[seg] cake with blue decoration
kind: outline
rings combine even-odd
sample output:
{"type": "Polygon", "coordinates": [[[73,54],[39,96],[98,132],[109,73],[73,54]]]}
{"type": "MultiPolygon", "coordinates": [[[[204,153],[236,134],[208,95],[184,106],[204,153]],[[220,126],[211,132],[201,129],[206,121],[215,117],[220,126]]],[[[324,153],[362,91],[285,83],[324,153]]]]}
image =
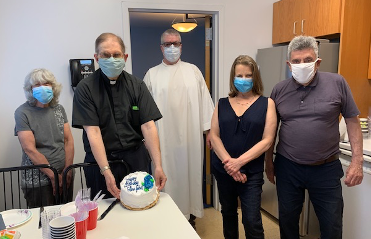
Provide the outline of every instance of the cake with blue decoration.
{"type": "Polygon", "coordinates": [[[121,202],[126,209],[135,210],[142,210],[147,209],[155,205],[159,197],[159,193],[157,190],[153,176],[145,172],[135,172],[128,175],[121,181],[120,186],[121,190],[120,197],[121,202]]]}

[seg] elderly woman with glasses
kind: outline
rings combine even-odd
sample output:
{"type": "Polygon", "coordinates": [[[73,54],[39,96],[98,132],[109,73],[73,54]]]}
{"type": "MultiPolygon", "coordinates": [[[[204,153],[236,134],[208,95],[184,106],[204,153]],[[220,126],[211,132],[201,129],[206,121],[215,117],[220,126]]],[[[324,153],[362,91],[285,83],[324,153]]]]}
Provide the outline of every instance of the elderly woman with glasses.
{"type": "MultiPolygon", "coordinates": [[[[56,188],[61,187],[63,171],[73,163],[74,151],[74,143],[66,113],[62,105],[58,104],[58,99],[62,88],[61,84],[57,82],[53,74],[49,71],[45,69],[33,69],[26,77],[24,83],[24,90],[27,101],[16,109],[14,116],[15,118],[15,136],[18,136],[22,149],[22,166],[44,164],[48,164],[57,169],[60,185],[55,185],[54,173],[49,169],[41,169],[41,175],[37,170],[33,172],[30,170],[22,175],[22,189],[29,208],[41,206],[52,205],[55,203],[56,188]]],[[[72,194],[73,186],[69,187],[72,180],[72,173],[68,174],[69,199],[72,199],[72,194]]]]}

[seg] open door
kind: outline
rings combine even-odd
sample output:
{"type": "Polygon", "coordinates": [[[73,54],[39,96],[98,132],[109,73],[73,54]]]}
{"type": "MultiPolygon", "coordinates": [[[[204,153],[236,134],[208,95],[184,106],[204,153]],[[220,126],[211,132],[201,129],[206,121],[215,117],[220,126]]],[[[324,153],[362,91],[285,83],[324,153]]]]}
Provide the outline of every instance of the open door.
{"type": "MultiPolygon", "coordinates": [[[[205,31],[208,38],[205,38],[204,51],[205,50],[204,73],[205,80],[211,92],[214,103],[219,99],[220,92],[224,90],[220,88],[220,84],[215,80],[221,78],[223,71],[223,50],[220,46],[223,41],[223,22],[224,10],[223,6],[214,5],[210,6],[193,4],[187,9],[186,5],[182,4],[156,4],[148,3],[126,2],[122,2],[123,16],[123,39],[127,47],[127,52],[129,56],[125,69],[128,73],[133,73],[133,58],[135,58],[131,51],[132,51],[130,24],[129,12],[136,12],[163,13],[189,13],[209,15],[212,16],[205,19],[205,28],[211,29],[211,24],[214,29],[205,31]]],[[[205,192],[204,192],[206,204],[214,206],[216,210],[220,210],[220,206],[215,181],[211,176],[210,163],[210,150],[205,147],[205,192]]],[[[156,48],[159,55],[156,64],[151,64],[152,67],[160,63],[162,59],[162,55],[159,49],[159,39],[153,39],[157,46],[156,48]]],[[[144,78],[144,75],[136,75],[140,78],[144,78]]],[[[172,26],[168,25],[162,32],[172,26]]],[[[148,33],[151,28],[147,28],[148,33]]]]}

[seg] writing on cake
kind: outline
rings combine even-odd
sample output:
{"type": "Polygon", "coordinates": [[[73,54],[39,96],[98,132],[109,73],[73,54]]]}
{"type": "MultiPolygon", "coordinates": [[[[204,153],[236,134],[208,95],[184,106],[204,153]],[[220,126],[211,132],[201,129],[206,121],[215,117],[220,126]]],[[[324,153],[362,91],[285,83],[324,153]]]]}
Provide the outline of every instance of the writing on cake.
{"type": "Polygon", "coordinates": [[[136,192],[139,190],[143,190],[143,185],[142,185],[137,181],[137,177],[131,177],[133,178],[128,178],[126,181],[124,186],[127,190],[127,191],[131,192],[135,191],[136,192]]]}

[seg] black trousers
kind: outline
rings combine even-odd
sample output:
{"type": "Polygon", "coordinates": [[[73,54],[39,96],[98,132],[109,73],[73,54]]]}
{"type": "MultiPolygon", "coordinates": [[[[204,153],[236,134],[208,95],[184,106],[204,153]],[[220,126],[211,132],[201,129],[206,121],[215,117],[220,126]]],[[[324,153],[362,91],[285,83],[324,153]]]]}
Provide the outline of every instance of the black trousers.
{"type": "Polygon", "coordinates": [[[321,234],[321,239],[342,239],[342,224],[344,201],[343,203],[342,192],[341,179],[344,175],[341,163],[339,160],[315,166],[298,164],[277,153],[274,163],[276,178],[277,191],[279,206],[279,222],[281,239],[299,239],[299,220],[302,210],[305,197],[305,189],[307,189],[317,217],[319,221],[321,234]]]}
{"type": "MultiPolygon", "coordinates": [[[[117,151],[110,153],[107,157],[108,161],[123,160],[128,164],[129,168],[129,173],[138,171],[149,172],[150,160],[151,160],[148,152],[144,144],[140,143],[139,145],[131,149],[122,151],[117,151]]],[[[102,194],[106,194],[105,198],[111,198],[113,197],[107,189],[105,179],[103,175],[101,175],[99,167],[85,167],[84,170],[87,187],[91,187],[91,199],[102,189],[102,194]]],[[[115,178],[116,184],[120,190],[120,183],[127,174],[127,170],[124,164],[117,163],[110,165],[111,170],[115,178]]],[[[95,159],[92,153],[86,153],[85,162],[95,162],[95,159]]]]}
{"type": "MultiPolygon", "coordinates": [[[[61,202],[56,202],[56,198],[53,194],[53,189],[51,184],[48,185],[39,187],[38,186],[33,188],[31,187],[26,188],[22,188],[22,190],[24,194],[24,198],[25,198],[27,202],[28,208],[34,208],[44,206],[50,206],[59,204],[61,202]]],[[[73,179],[72,182],[67,192],[67,198],[68,202],[72,202],[73,192],[73,179]]],[[[60,200],[64,197],[62,192],[61,190],[59,197],[60,200]]]]}
{"type": "Polygon", "coordinates": [[[263,176],[263,172],[251,173],[246,173],[247,178],[247,182],[243,183],[237,182],[229,175],[216,169],[213,170],[219,192],[219,198],[222,209],[221,211],[223,220],[223,233],[225,239],[239,239],[238,216],[238,197],[241,199],[242,223],[244,227],[245,234],[245,238],[250,239],[264,239],[264,232],[260,210],[261,202],[262,186],[264,182],[263,176]]]}

